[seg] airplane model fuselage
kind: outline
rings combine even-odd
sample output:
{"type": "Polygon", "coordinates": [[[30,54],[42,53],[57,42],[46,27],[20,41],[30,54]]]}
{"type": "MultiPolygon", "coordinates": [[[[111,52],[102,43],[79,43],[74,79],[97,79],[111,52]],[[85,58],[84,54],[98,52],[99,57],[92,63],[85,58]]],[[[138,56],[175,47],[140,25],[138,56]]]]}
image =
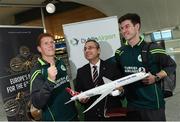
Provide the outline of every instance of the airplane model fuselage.
{"type": "Polygon", "coordinates": [[[143,79],[148,76],[149,76],[149,74],[144,72],[140,72],[138,73],[132,74],[122,78],[118,79],[114,81],[112,81],[104,77],[103,78],[103,79],[106,84],[104,84],[102,85],[88,90],[80,93],[72,97],[71,97],[70,101],[66,102],[65,104],[69,103],[69,102],[73,101],[86,97],[90,97],[101,94],[102,95],[98,98],[99,100],[98,102],[98,100],[93,103],[86,111],[93,107],[94,106],[93,104],[96,104],[106,96],[118,88],[122,86],[127,85],[132,83],[143,79]]]}

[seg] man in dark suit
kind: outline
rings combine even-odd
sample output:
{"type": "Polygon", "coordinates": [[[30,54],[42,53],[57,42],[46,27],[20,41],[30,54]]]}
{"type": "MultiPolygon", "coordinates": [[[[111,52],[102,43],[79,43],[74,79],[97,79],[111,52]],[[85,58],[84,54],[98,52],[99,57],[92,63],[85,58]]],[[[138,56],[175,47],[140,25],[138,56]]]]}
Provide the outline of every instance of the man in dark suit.
{"type": "MultiPolygon", "coordinates": [[[[117,68],[115,64],[109,63],[106,61],[104,61],[99,58],[100,52],[100,48],[99,43],[98,43],[94,40],[89,40],[85,43],[84,50],[84,54],[85,58],[89,61],[89,63],[78,69],[77,74],[75,86],[75,90],[79,92],[88,90],[100,85],[104,84],[104,82],[102,78],[103,76],[108,78],[112,80],[115,80],[121,77],[121,73],[117,68]],[[96,67],[96,71],[95,69],[94,67],[96,67]]],[[[107,100],[107,98],[105,98],[102,100],[96,105],[84,114],[85,120],[109,120],[117,120],[122,119],[118,117],[114,118],[105,118],[104,116],[104,112],[105,100],[107,100]]],[[[92,97],[91,98],[87,97],[80,99],[79,100],[79,101],[84,107],[86,110],[99,96],[100,95],[92,97]]],[[[110,102],[108,101],[108,105],[111,104],[112,106],[120,104],[118,105],[120,106],[121,104],[120,99],[122,98],[118,97],[112,97],[111,95],[110,102]]],[[[108,95],[108,100],[109,100],[109,96],[108,95]]]]}

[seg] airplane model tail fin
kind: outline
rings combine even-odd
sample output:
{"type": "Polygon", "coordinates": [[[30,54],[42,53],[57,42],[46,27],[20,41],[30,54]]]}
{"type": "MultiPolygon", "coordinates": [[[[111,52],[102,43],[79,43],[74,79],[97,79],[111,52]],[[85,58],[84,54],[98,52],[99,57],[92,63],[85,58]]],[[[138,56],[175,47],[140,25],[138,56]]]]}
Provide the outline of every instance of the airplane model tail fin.
{"type": "Polygon", "coordinates": [[[67,87],[66,90],[71,96],[75,96],[79,94],[80,93],[73,90],[72,89],[67,87]]]}
{"type": "Polygon", "coordinates": [[[105,77],[102,77],[103,80],[105,84],[112,82],[113,81],[105,77]]]}

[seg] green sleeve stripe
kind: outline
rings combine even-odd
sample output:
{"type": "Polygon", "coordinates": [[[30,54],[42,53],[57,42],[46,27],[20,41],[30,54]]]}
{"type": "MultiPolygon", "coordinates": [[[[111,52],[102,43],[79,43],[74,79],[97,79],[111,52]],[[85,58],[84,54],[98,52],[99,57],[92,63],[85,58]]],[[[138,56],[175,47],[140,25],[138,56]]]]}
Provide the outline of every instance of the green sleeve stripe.
{"type": "Polygon", "coordinates": [[[41,71],[40,70],[36,70],[33,74],[30,81],[30,93],[32,90],[32,84],[34,80],[39,73],[41,73],[41,71]]]}
{"type": "Polygon", "coordinates": [[[116,53],[120,53],[120,50],[116,50],[115,54],[116,53]]]}
{"type": "Polygon", "coordinates": [[[114,52],[120,56],[124,51],[116,50],[116,52],[114,52]]]}
{"type": "Polygon", "coordinates": [[[37,70],[32,74],[31,79],[35,76],[37,72],[41,72],[41,70],[37,70]]]}
{"type": "Polygon", "coordinates": [[[125,51],[121,51],[119,55],[120,55],[125,51]]]}
{"type": "Polygon", "coordinates": [[[55,122],[55,119],[53,113],[47,104],[48,110],[52,118],[53,122],[55,122]]]}
{"type": "Polygon", "coordinates": [[[153,54],[157,53],[161,53],[166,54],[166,51],[163,49],[156,49],[149,51],[153,54]]]}
{"type": "Polygon", "coordinates": [[[157,102],[157,107],[159,110],[160,106],[160,102],[158,93],[157,89],[157,85],[155,84],[154,84],[156,96],[157,102]]]}
{"type": "Polygon", "coordinates": [[[166,54],[166,52],[162,52],[158,51],[160,52],[151,52],[151,54],[166,54]]]}
{"type": "Polygon", "coordinates": [[[152,51],[166,51],[163,49],[152,49],[154,50],[149,50],[152,51]]]}
{"type": "Polygon", "coordinates": [[[149,51],[152,53],[160,52],[165,53],[167,52],[165,51],[149,51]]]}
{"type": "Polygon", "coordinates": [[[166,51],[161,50],[158,50],[154,51],[150,51],[151,53],[160,52],[164,52],[165,54],[166,51]]]}

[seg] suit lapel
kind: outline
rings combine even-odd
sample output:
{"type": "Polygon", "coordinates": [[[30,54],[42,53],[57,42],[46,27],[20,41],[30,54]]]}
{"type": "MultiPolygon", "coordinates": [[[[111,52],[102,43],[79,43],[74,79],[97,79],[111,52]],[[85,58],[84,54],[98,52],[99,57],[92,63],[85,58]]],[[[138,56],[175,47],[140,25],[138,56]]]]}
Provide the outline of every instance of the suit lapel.
{"type": "Polygon", "coordinates": [[[102,82],[98,84],[101,85],[105,83],[103,81],[102,78],[104,76],[106,68],[105,63],[103,60],[101,60],[100,65],[99,78],[99,82],[102,82]]]}
{"type": "Polygon", "coordinates": [[[101,59],[100,65],[99,78],[102,78],[104,74],[105,68],[106,70],[105,64],[106,63],[102,60],[101,59]]]}

